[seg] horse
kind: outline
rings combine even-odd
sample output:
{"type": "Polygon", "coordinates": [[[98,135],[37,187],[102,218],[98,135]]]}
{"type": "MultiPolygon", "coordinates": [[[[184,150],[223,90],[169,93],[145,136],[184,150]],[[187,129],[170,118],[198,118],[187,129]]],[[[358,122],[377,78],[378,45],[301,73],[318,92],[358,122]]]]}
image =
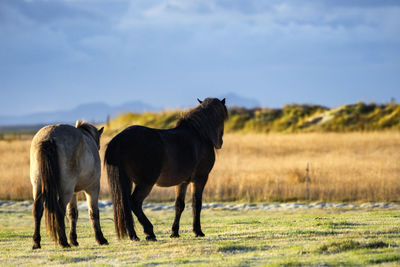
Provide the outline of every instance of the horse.
{"type": "Polygon", "coordinates": [[[204,237],[200,223],[200,216],[202,205],[202,194],[215,160],[215,149],[220,149],[223,143],[224,123],[228,118],[228,114],[224,99],[220,100],[216,98],[207,98],[203,101],[199,100],[199,105],[186,113],[178,120],[176,126],[170,129],[155,129],[142,126],[130,126],[118,134],[108,143],[105,154],[104,162],[107,172],[114,208],[114,219],[115,229],[118,239],[124,238],[127,234],[131,240],[140,240],[135,232],[132,211],[142,226],[147,240],[156,241],[156,237],[153,230],[153,226],[144,213],[142,207],[143,202],[154,186],[167,187],[175,186],[175,217],[170,238],[179,237],[179,223],[181,215],[185,207],[185,198],[187,187],[191,183],[192,191],[193,231],[196,237],[204,237]]]}
{"type": "Polygon", "coordinates": [[[43,213],[43,204],[44,204],[46,228],[51,238],[65,248],[70,246],[67,241],[64,220],[67,207],[67,215],[70,222],[70,233],[69,237],[71,245],[78,246],[76,230],[76,225],[78,217],[77,200],[77,193],[84,190],[89,208],[89,215],[96,240],[101,245],[108,244],[101,230],[99,218],[98,199],[100,187],[101,162],[98,150],[100,146],[100,138],[103,128],[99,130],[91,124],[78,120],[75,127],[66,124],[48,125],[39,130],[32,140],[30,152],[30,177],[33,189],[33,205],[32,209],[34,220],[33,250],[41,248],[40,224],[43,213]]]}

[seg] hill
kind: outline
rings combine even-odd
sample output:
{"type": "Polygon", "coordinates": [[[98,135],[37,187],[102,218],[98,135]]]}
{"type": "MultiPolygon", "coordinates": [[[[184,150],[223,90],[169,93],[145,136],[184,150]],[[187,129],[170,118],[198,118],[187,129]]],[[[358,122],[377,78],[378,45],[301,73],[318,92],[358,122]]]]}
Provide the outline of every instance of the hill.
{"type": "MultiPolygon", "coordinates": [[[[285,133],[306,132],[339,132],[362,131],[377,131],[391,129],[400,129],[400,104],[380,104],[359,102],[359,103],[340,106],[332,109],[317,105],[297,105],[299,104],[286,105],[282,108],[273,109],[267,108],[252,108],[252,109],[233,107],[229,109],[229,119],[225,125],[226,132],[256,132],[260,133],[277,132],[285,133]]],[[[137,124],[155,128],[161,128],[163,129],[175,127],[176,122],[184,111],[178,110],[173,111],[165,111],[158,113],[149,112],[143,113],[127,113],[117,116],[106,124],[106,133],[111,135],[116,133],[128,126],[137,124]]]]}

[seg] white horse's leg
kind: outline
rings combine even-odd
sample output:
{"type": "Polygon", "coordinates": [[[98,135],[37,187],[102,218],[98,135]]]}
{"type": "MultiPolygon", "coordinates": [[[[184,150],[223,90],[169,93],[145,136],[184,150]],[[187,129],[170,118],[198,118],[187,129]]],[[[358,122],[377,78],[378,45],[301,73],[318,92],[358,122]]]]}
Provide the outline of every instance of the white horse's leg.
{"type": "Polygon", "coordinates": [[[77,241],[76,226],[78,218],[77,199],[76,193],[75,193],[72,198],[67,207],[67,215],[70,222],[70,232],[69,236],[70,244],[74,246],[78,246],[79,244],[77,241]]]}
{"type": "Polygon", "coordinates": [[[67,205],[71,200],[74,194],[73,190],[69,189],[66,190],[64,185],[64,187],[61,187],[61,191],[62,191],[59,202],[59,206],[60,206],[62,212],[57,219],[59,224],[58,230],[59,244],[63,247],[71,247],[68,243],[67,238],[65,232],[65,222],[64,220],[66,211],[66,207],[67,205]]]}
{"type": "Polygon", "coordinates": [[[33,198],[34,200],[32,208],[32,213],[33,213],[35,228],[34,226],[33,245],[32,249],[37,249],[41,248],[40,241],[41,241],[40,230],[40,226],[41,220],[43,213],[43,196],[41,192],[41,185],[39,181],[38,183],[34,184],[33,187],[33,198]]]}
{"type": "Polygon", "coordinates": [[[100,223],[99,214],[98,203],[98,199],[100,186],[98,185],[91,189],[85,191],[86,196],[89,209],[89,216],[91,220],[92,227],[95,233],[95,237],[97,242],[101,245],[108,245],[108,241],[105,239],[101,230],[100,223]]]}

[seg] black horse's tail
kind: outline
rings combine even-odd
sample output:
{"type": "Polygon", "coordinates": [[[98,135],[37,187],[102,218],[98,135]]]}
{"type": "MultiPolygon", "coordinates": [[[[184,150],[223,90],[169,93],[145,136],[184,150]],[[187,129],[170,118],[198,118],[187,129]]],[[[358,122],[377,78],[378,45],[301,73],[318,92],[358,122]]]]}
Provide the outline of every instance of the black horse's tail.
{"type": "Polygon", "coordinates": [[[126,174],[120,163],[120,145],[115,139],[110,141],[110,142],[107,146],[104,159],[104,164],[107,170],[108,182],[111,190],[112,200],[114,208],[114,222],[116,233],[119,239],[124,238],[128,234],[131,239],[134,237],[133,228],[134,223],[132,214],[131,203],[131,198],[132,182],[126,174]]]}
{"type": "Polygon", "coordinates": [[[57,234],[64,224],[64,213],[59,202],[60,197],[59,188],[60,173],[56,143],[52,138],[48,140],[44,141],[40,144],[38,156],[39,168],[39,174],[41,178],[42,189],[42,193],[44,197],[45,207],[45,219],[47,232],[54,241],[58,240],[57,234]]]}

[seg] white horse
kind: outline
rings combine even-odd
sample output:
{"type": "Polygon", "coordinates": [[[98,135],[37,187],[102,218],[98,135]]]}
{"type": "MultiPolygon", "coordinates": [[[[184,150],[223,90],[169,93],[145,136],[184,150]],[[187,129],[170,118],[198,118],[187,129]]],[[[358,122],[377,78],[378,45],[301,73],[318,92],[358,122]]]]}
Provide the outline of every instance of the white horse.
{"type": "Polygon", "coordinates": [[[63,247],[70,247],[66,238],[64,221],[66,210],[71,225],[69,238],[71,245],[78,246],[76,231],[76,224],[78,217],[77,200],[76,193],[83,190],[85,193],[89,208],[89,213],[96,240],[100,245],[109,244],[104,237],[100,227],[98,204],[100,185],[101,162],[99,157],[100,139],[103,129],[98,130],[94,125],[81,121],[76,121],[76,127],[62,124],[46,126],[39,130],[32,140],[30,154],[30,177],[33,188],[33,214],[35,225],[33,240],[33,249],[40,249],[40,223],[43,212],[43,202],[44,204],[47,231],[52,239],[63,247]]]}

